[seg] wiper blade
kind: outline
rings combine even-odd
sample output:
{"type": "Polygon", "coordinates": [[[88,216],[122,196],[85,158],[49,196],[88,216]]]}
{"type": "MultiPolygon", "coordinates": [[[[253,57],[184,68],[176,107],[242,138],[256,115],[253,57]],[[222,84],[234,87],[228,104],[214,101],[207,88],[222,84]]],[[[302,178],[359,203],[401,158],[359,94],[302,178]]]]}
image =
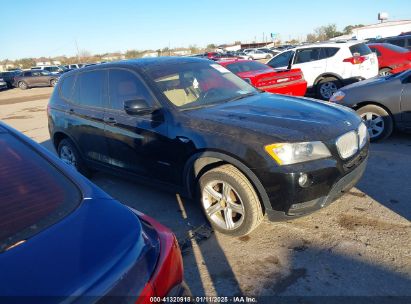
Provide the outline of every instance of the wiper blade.
{"type": "Polygon", "coordinates": [[[235,97],[227,100],[224,102],[230,102],[242,99],[248,97],[253,96],[259,94],[258,92],[252,92],[238,96],[235,97]]]}

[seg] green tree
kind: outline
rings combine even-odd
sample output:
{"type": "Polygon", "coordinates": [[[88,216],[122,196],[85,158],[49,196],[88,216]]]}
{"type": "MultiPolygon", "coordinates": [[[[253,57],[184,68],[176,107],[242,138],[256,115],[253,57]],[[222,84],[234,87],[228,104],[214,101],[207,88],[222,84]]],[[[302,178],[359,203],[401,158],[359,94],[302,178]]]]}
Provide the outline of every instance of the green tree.
{"type": "Polygon", "coordinates": [[[344,34],[351,34],[352,30],[352,29],[360,27],[361,27],[365,26],[362,24],[359,24],[355,25],[349,25],[344,28],[343,31],[344,34]]]}
{"type": "Polygon", "coordinates": [[[208,50],[212,50],[216,49],[216,45],[214,44],[208,44],[206,48],[208,50]]]}

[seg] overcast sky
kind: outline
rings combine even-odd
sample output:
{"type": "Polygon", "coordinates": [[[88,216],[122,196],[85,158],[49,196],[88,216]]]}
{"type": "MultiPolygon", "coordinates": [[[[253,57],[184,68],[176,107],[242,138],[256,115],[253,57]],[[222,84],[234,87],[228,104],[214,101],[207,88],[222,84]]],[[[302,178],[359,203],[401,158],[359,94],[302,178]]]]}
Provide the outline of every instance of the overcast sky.
{"type": "Polygon", "coordinates": [[[263,34],[268,37],[270,33],[279,33],[282,40],[293,38],[303,38],[316,27],[333,23],[337,24],[339,30],[350,24],[368,24],[377,23],[377,13],[381,11],[388,12],[390,19],[411,19],[411,5],[409,0],[347,0],[343,1],[327,0],[313,0],[309,1],[299,0],[286,1],[268,0],[211,0],[207,1],[185,0],[153,0],[149,1],[133,0],[100,1],[72,0],[20,0],[2,2],[0,21],[0,59],[15,59],[25,57],[32,57],[65,55],[72,56],[77,53],[77,45],[80,50],[86,50],[94,54],[135,49],[141,50],[193,45],[204,46],[210,43],[223,44],[240,40],[244,42],[263,39],[263,34]]]}

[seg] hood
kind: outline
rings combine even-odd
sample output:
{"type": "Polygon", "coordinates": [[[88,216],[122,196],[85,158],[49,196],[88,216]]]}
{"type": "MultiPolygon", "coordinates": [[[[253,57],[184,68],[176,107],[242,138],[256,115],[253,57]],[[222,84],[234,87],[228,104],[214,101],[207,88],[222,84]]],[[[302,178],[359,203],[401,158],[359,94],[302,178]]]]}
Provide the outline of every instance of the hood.
{"type": "Polygon", "coordinates": [[[393,78],[389,77],[381,77],[377,76],[372,78],[356,82],[343,87],[341,90],[343,90],[362,87],[368,86],[379,85],[385,83],[391,79],[393,78]]]}
{"type": "Polygon", "coordinates": [[[28,240],[23,244],[1,254],[0,259],[0,266],[2,273],[0,280],[0,295],[37,296],[54,296],[44,299],[43,303],[50,302],[58,302],[55,297],[63,297],[75,295],[102,295],[108,292],[131,267],[142,264],[144,269],[136,280],[134,286],[135,291],[144,287],[154,266],[147,263],[146,254],[151,246],[143,240],[141,221],[128,208],[111,199],[85,199],[80,207],[60,222],[52,226],[28,240]]]}
{"type": "Polygon", "coordinates": [[[266,93],[260,93],[240,100],[189,112],[196,123],[197,128],[209,132],[224,133],[229,136],[243,138],[251,133],[258,134],[260,139],[264,137],[268,140],[273,140],[287,142],[307,141],[320,140],[324,141],[335,138],[359,126],[361,119],[353,110],[337,105],[306,98],[298,98],[266,93]]]}

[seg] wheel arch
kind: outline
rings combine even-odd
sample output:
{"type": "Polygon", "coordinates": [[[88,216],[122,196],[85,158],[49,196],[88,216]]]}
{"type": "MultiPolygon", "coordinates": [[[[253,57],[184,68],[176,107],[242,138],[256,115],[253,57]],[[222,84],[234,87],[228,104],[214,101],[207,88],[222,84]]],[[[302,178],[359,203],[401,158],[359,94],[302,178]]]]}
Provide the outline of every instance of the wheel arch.
{"type": "Polygon", "coordinates": [[[206,172],[216,167],[226,164],[231,164],[239,170],[246,176],[253,186],[262,204],[263,212],[267,209],[271,209],[272,208],[267,194],[259,179],[252,170],[251,170],[240,160],[223,152],[206,150],[204,151],[200,151],[191,156],[186,163],[183,171],[184,187],[187,193],[190,197],[194,197],[199,178],[206,172]]]}
{"type": "Polygon", "coordinates": [[[52,143],[57,153],[58,151],[58,147],[60,143],[62,140],[67,138],[68,139],[72,142],[79,152],[81,151],[75,141],[66,133],[62,131],[55,131],[52,137],[52,143]]]}
{"type": "Polygon", "coordinates": [[[315,85],[316,85],[322,80],[326,78],[331,78],[329,77],[335,78],[339,81],[341,81],[344,79],[341,76],[335,73],[329,72],[327,72],[320,75],[315,79],[314,84],[315,85]]]}
{"type": "Polygon", "coordinates": [[[378,102],[374,101],[363,101],[358,103],[352,108],[356,111],[361,108],[368,105],[374,105],[382,108],[389,113],[389,114],[392,119],[394,123],[394,125],[396,125],[396,121],[395,116],[390,110],[389,108],[378,102]]]}

